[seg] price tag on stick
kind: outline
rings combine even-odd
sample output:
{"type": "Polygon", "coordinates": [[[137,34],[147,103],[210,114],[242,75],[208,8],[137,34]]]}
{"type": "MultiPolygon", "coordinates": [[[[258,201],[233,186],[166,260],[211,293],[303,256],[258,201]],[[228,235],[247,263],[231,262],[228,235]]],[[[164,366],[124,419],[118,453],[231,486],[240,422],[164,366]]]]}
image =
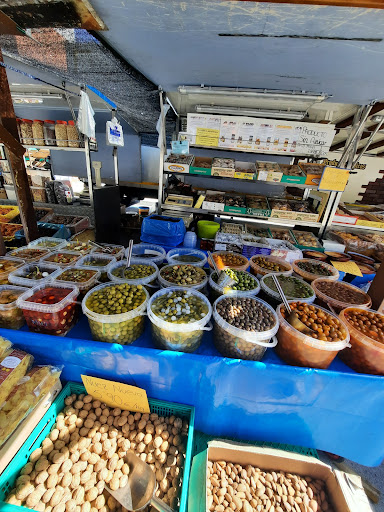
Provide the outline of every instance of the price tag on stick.
{"type": "Polygon", "coordinates": [[[318,188],[319,191],[331,191],[342,192],[345,190],[349,177],[349,169],[344,169],[326,166],[323,171],[318,188]]]}
{"type": "Polygon", "coordinates": [[[82,380],[88,394],[112,407],[117,407],[124,410],[143,413],[150,413],[150,410],[147,395],[145,390],[137,387],[128,385],[121,383],[98,378],[89,376],[81,375],[82,380]]]}

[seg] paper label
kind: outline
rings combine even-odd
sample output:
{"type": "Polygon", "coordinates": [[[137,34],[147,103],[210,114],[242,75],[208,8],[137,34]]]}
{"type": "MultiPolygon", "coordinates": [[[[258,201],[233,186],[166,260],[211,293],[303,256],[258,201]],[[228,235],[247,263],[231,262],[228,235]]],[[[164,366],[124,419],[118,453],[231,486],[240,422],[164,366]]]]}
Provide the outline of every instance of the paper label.
{"type": "Polygon", "coordinates": [[[220,129],[204,128],[196,128],[196,145],[200,145],[212,147],[217,147],[219,142],[220,129]]]}
{"type": "Polygon", "coordinates": [[[6,368],[10,368],[14,369],[15,368],[20,364],[21,360],[20,358],[12,356],[8,356],[2,361],[1,365],[6,368]]]}
{"type": "Polygon", "coordinates": [[[342,262],[331,261],[332,265],[339,271],[340,271],[361,277],[362,277],[362,273],[361,273],[360,269],[356,263],[352,261],[342,262]]]}
{"type": "Polygon", "coordinates": [[[349,177],[349,170],[326,166],[323,171],[318,188],[318,190],[327,191],[332,191],[343,192],[347,184],[349,177]]]}
{"type": "Polygon", "coordinates": [[[145,390],[140,388],[121,383],[98,378],[89,376],[81,375],[82,380],[88,394],[89,394],[110,406],[111,407],[117,407],[124,410],[143,413],[149,413],[150,411],[147,395],[145,390]]]}
{"type": "Polygon", "coordinates": [[[182,154],[186,155],[189,154],[189,141],[187,140],[176,140],[178,141],[173,141],[171,142],[172,152],[174,154],[182,154]]]}

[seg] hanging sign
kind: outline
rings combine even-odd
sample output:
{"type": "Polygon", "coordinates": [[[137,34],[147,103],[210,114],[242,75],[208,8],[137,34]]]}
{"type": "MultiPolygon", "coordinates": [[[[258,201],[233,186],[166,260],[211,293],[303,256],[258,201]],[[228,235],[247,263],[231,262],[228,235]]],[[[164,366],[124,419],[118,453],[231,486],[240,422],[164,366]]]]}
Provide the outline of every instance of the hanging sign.
{"type": "Polygon", "coordinates": [[[195,144],[198,145],[213,147],[217,147],[219,142],[220,129],[204,128],[196,128],[196,139],[195,144]]]}
{"type": "Polygon", "coordinates": [[[350,170],[326,166],[323,171],[318,188],[319,191],[329,191],[342,192],[345,190],[349,177],[350,170]]]}
{"type": "Polygon", "coordinates": [[[338,271],[347,273],[361,277],[362,277],[362,273],[361,273],[360,269],[356,263],[352,261],[343,262],[331,261],[332,264],[338,271]]]}
{"type": "Polygon", "coordinates": [[[147,395],[145,390],[140,388],[124,384],[90,376],[81,375],[82,380],[88,394],[112,407],[117,407],[121,409],[126,410],[143,413],[149,413],[150,411],[147,395]]]}

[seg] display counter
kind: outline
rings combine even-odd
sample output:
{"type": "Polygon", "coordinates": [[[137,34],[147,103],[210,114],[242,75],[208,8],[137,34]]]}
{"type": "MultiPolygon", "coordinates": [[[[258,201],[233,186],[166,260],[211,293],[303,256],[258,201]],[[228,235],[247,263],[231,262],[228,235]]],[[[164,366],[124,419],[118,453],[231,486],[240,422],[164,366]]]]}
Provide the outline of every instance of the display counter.
{"type": "Polygon", "coordinates": [[[196,406],[196,428],[208,434],[248,440],[260,440],[284,443],[320,449],[346,457],[361,464],[372,466],[380,464],[384,457],[384,419],[381,413],[384,407],[384,378],[356,373],[336,358],[328,370],[318,370],[288,366],[281,361],[270,348],[261,362],[222,358],[213,346],[211,333],[207,332],[199,349],[193,354],[153,349],[150,328],[147,324],[144,334],[130,346],[93,342],[87,320],[84,316],[65,338],[31,333],[24,328],[19,331],[0,329],[0,334],[34,355],[39,363],[64,364],[62,377],[66,380],[81,381],[81,374],[89,374],[146,388],[149,397],[196,406]]]}

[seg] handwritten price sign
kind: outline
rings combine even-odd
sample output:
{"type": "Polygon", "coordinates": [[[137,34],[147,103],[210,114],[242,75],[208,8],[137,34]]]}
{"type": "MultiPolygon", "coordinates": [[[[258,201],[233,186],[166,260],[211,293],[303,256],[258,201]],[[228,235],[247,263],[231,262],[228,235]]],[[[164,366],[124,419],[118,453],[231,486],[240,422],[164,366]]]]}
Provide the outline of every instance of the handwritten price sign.
{"type": "Polygon", "coordinates": [[[88,394],[112,407],[117,407],[124,410],[128,410],[134,412],[149,413],[150,411],[147,395],[145,390],[140,388],[120,383],[89,376],[81,375],[82,380],[88,394]]]}

